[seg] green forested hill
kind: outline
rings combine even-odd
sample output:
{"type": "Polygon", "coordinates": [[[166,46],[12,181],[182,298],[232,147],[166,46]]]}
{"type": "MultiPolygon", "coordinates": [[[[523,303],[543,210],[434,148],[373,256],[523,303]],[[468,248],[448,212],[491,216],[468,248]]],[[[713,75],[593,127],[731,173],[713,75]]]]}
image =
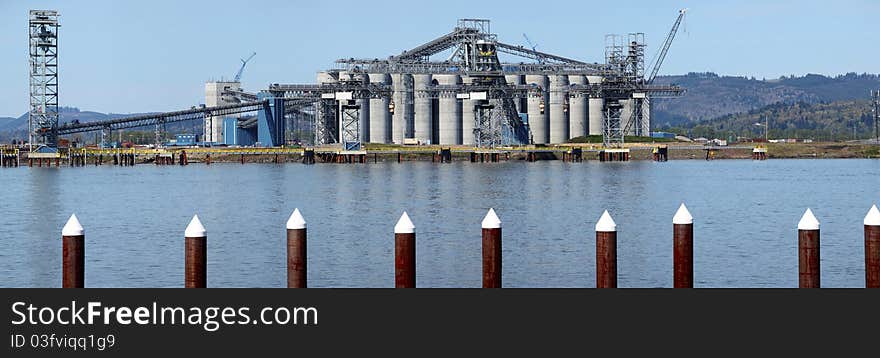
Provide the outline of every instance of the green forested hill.
{"type": "MultiPolygon", "coordinates": [[[[779,104],[801,104],[791,109],[795,112],[820,108],[805,105],[839,103],[831,108],[841,108],[847,101],[868,100],[870,90],[880,89],[880,76],[873,74],[859,74],[853,73],[832,77],[812,74],[800,77],[790,76],[772,80],[730,76],[722,76],[712,73],[691,73],[681,76],[666,76],[657,78],[657,83],[667,84],[674,83],[686,88],[684,97],[673,99],[657,99],[654,103],[652,122],[656,128],[683,126],[692,126],[694,122],[713,119],[724,119],[728,114],[743,113],[779,104]]],[[[769,107],[770,111],[780,111],[781,107],[769,107]]],[[[828,112],[821,115],[828,117],[828,112]]],[[[827,110],[835,110],[829,108],[821,107],[827,110]]]]}
{"type": "Polygon", "coordinates": [[[743,113],[725,115],[718,118],[693,122],[686,126],[667,129],[679,133],[688,133],[695,137],[718,138],[727,138],[731,136],[763,137],[764,127],[758,124],[769,123],[769,138],[808,138],[816,140],[845,140],[870,138],[873,130],[873,121],[870,100],[850,100],[825,103],[777,103],[743,113]]]}

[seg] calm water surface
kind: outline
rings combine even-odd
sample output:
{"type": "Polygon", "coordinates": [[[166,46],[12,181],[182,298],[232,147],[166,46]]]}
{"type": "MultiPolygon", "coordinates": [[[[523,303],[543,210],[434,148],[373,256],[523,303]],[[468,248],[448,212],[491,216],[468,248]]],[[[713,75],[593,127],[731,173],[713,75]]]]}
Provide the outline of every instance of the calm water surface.
{"type": "Polygon", "coordinates": [[[422,287],[480,287],[481,281],[480,222],[489,207],[494,207],[504,224],[503,269],[505,287],[595,287],[594,223],[606,208],[618,224],[619,286],[624,287],[672,287],[671,219],[680,202],[685,202],[695,218],[695,285],[699,287],[797,287],[796,225],[805,208],[811,207],[822,224],[821,258],[823,287],[862,287],[864,283],[862,221],[870,205],[880,199],[880,160],[723,160],[611,163],[514,162],[486,164],[381,163],[364,165],[234,164],[162,166],[0,169],[2,179],[0,229],[0,287],[60,287],[61,227],[74,211],[86,229],[86,287],[181,287],[183,280],[183,232],[192,215],[197,213],[208,230],[208,286],[220,287],[283,287],[285,283],[285,223],[293,207],[300,207],[309,225],[309,284],[313,287],[393,287],[393,227],[403,210],[407,211],[417,227],[417,284],[422,287]]]}

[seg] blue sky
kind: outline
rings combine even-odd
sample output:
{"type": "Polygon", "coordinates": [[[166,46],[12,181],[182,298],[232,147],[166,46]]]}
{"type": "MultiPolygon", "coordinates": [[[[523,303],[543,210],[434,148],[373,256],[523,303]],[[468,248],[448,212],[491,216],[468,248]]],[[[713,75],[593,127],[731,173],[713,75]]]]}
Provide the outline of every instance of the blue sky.
{"type": "Polygon", "coordinates": [[[784,75],[814,73],[833,75],[849,72],[880,73],[877,16],[880,11],[880,0],[800,1],[569,1],[565,0],[484,2],[449,0],[429,2],[406,1],[274,1],[270,0],[206,1],[154,0],[147,1],[69,0],[44,1],[0,0],[0,116],[17,116],[27,111],[27,10],[34,8],[57,9],[61,13],[60,56],[60,104],[90,110],[121,113],[176,110],[204,102],[204,81],[232,77],[239,65],[239,58],[258,52],[243,74],[243,87],[255,91],[271,83],[314,82],[315,72],[329,67],[335,59],[345,57],[386,57],[448,32],[459,18],[491,18],[493,30],[504,43],[523,44],[523,32],[543,51],[593,62],[602,62],[605,33],[646,32],[650,60],[664,39],[680,8],[691,9],[670,51],[660,74],[680,74],[693,71],[772,78],[784,75]]]}

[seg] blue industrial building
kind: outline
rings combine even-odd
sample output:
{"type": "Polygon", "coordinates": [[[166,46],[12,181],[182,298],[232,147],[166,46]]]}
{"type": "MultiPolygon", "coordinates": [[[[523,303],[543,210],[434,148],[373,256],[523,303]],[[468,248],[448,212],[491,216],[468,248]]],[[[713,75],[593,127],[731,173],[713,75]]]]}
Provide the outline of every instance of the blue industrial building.
{"type": "Polygon", "coordinates": [[[285,144],[285,127],[284,100],[265,93],[259,93],[258,100],[266,100],[267,104],[258,113],[257,118],[245,118],[223,117],[223,144],[228,145],[248,146],[277,147],[285,144]]]}

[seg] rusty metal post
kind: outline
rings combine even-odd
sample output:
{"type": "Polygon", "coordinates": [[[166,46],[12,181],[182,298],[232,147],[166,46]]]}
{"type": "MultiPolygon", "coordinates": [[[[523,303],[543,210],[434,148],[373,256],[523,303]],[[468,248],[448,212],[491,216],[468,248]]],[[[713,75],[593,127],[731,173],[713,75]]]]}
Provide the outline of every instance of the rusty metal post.
{"type": "Polygon", "coordinates": [[[74,213],[62,229],[62,243],[63,247],[62,252],[63,257],[62,264],[62,288],[84,288],[84,230],[74,213]]]}
{"type": "Polygon", "coordinates": [[[597,288],[617,288],[617,258],[616,241],[617,237],[616,224],[606,209],[603,213],[596,225],[595,229],[596,233],[596,282],[597,288]]]}
{"type": "Polygon", "coordinates": [[[306,223],[297,207],[288,220],[286,225],[287,231],[287,288],[307,288],[307,234],[306,223]]]}
{"type": "Polygon", "coordinates": [[[880,288],[880,211],[874,204],[864,219],[865,253],[865,270],[866,288],[880,288]]]}
{"type": "Polygon", "coordinates": [[[207,238],[206,230],[199,219],[195,214],[185,231],[185,288],[206,288],[207,238]]]}
{"type": "Polygon", "coordinates": [[[502,288],[502,236],[501,221],[491,207],[482,222],[482,249],[483,271],[483,288],[502,288]]]}
{"type": "Polygon", "coordinates": [[[683,202],[673,218],[673,261],[674,271],[673,288],[693,288],[693,218],[683,202]]]}
{"type": "Polygon", "coordinates": [[[415,228],[405,210],[394,228],[395,246],[395,288],[416,288],[416,239],[415,228]]]}
{"type": "Polygon", "coordinates": [[[815,217],[809,207],[802,217],[798,224],[798,246],[799,268],[799,288],[820,288],[820,237],[819,222],[815,217]]]}

